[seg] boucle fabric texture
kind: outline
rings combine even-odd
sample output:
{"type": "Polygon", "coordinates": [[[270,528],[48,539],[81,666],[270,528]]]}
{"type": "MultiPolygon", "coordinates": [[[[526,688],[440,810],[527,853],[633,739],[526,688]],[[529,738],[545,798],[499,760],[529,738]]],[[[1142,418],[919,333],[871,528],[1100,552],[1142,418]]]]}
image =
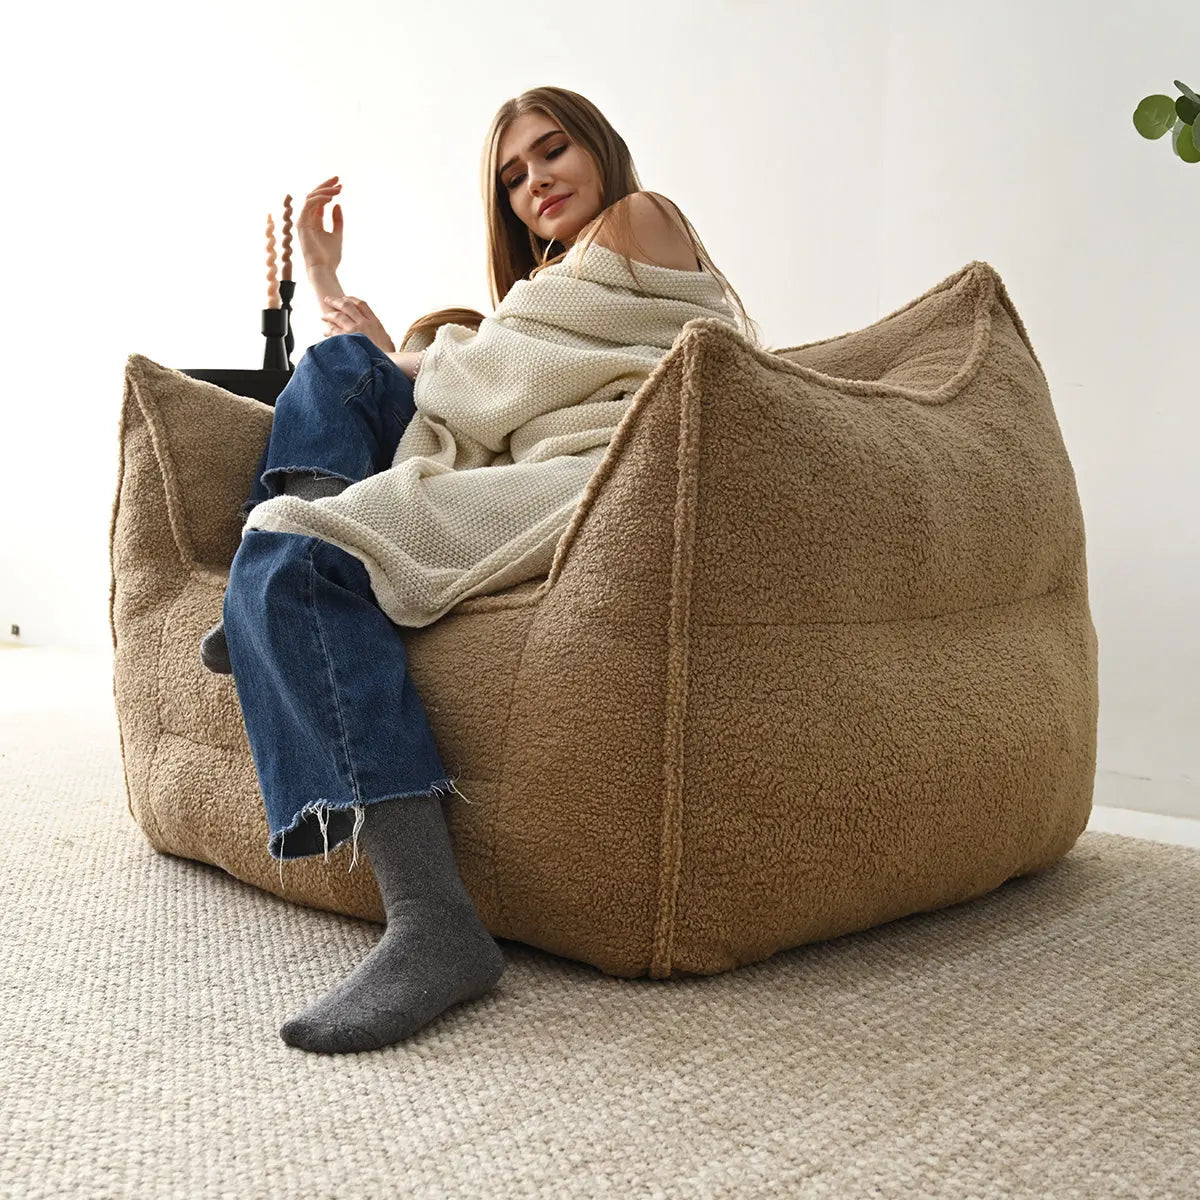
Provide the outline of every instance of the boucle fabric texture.
{"type": "MultiPolygon", "coordinates": [[[[1058,862],[1085,830],[1091,811],[1098,717],[1097,642],[1088,602],[1084,525],[1073,471],[1039,360],[998,273],[975,261],[885,318],[840,336],[767,353],[717,318],[691,321],[631,401],[542,578],[466,600],[425,629],[396,629],[456,791],[442,800],[461,875],[488,930],[624,977],[714,974],[791,948],[967,901],[1058,862]]],[[[240,510],[270,430],[273,409],[131,354],[128,360],[111,537],[114,692],[131,814],[156,850],[213,864],[284,899],[383,923],[383,906],[366,860],[350,871],[349,842],[324,856],[278,865],[265,852],[266,820],[232,678],[204,670],[196,646],[220,608],[240,530],[240,510]]]]}
{"type": "MultiPolygon", "coordinates": [[[[477,332],[463,325],[441,325],[429,346],[413,392],[417,411],[401,438],[390,467],[330,497],[308,500],[288,494],[257,505],[244,527],[321,537],[359,558],[367,569],[377,601],[394,623],[415,628],[433,623],[465,598],[495,591],[546,574],[559,540],[634,394],[692,319],[715,317],[737,326],[718,279],[706,271],[677,270],[635,260],[632,273],[620,254],[594,242],[582,253],[577,243],[561,261],[514,285],[477,332]]],[[[404,350],[425,349],[428,334],[407,340],[404,350]]]]}

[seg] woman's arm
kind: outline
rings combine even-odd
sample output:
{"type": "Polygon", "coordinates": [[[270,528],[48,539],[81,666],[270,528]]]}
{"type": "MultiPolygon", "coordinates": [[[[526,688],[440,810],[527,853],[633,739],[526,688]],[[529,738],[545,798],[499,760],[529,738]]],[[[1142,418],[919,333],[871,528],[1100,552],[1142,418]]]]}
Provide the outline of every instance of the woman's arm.
{"type": "Polygon", "coordinates": [[[394,361],[409,378],[415,381],[426,352],[423,350],[418,352],[404,352],[396,351],[388,353],[388,357],[394,361]]]}
{"type": "Polygon", "coordinates": [[[317,267],[307,272],[310,282],[320,303],[325,296],[341,297],[345,294],[338,281],[335,270],[325,267],[317,267]]]}

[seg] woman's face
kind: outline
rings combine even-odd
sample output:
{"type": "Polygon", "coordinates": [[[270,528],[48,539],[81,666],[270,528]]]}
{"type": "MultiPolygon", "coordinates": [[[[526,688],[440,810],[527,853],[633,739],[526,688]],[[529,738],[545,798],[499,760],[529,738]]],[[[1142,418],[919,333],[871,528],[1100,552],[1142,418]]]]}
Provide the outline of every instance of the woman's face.
{"type": "Polygon", "coordinates": [[[602,205],[602,194],[599,176],[589,156],[550,118],[539,112],[528,112],[515,119],[502,134],[499,151],[501,193],[507,196],[512,210],[526,226],[543,239],[557,239],[569,247],[580,229],[600,213],[602,205]],[[545,200],[562,194],[570,197],[546,212],[540,211],[545,200]]]}

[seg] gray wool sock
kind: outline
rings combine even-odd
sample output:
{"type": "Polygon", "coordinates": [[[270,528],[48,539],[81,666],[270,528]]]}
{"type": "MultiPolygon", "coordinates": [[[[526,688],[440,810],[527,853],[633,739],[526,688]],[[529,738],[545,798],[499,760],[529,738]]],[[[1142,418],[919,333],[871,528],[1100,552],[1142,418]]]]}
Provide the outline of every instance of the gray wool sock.
{"type": "Polygon", "coordinates": [[[310,1051],[332,1053],[377,1049],[403,1040],[455,1004],[480,997],[493,988],[505,970],[505,956],[480,919],[458,870],[438,793],[386,800],[365,805],[358,843],[366,849],[384,902],[388,922],[383,937],[346,979],[316,1003],[284,1023],[279,1032],[285,1043],[310,1051]]]}

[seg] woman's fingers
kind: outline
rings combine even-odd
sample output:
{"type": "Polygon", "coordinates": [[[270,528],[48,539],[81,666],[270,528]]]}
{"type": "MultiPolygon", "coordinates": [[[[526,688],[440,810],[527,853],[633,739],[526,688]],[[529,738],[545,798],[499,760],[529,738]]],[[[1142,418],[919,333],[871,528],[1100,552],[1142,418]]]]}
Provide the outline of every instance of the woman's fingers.
{"type": "Polygon", "coordinates": [[[308,195],[304,208],[314,210],[323,209],[325,204],[337,193],[325,193],[315,192],[308,195]]]}
{"type": "Polygon", "coordinates": [[[340,236],[344,222],[340,206],[335,205],[331,214],[333,229],[327,232],[324,225],[326,203],[336,195],[338,188],[328,190],[316,189],[309,194],[297,220],[297,224],[308,229],[315,229],[328,236],[340,236]]]}
{"type": "Polygon", "coordinates": [[[307,198],[305,207],[323,208],[325,204],[334,197],[328,194],[317,194],[311,195],[307,198]]]}

